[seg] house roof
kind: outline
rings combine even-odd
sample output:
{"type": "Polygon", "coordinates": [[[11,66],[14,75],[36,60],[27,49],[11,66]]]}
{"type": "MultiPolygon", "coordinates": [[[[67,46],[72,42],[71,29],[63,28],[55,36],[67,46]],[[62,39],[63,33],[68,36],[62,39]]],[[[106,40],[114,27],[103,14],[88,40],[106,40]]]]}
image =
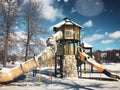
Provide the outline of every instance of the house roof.
{"type": "Polygon", "coordinates": [[[65,18],[64,20],[55,25],[53,25],[54,28],[58,28],[62,26],[63,25],[75,25],[82,28],[82,26],[81,26],[68,18],[65,18]]]}

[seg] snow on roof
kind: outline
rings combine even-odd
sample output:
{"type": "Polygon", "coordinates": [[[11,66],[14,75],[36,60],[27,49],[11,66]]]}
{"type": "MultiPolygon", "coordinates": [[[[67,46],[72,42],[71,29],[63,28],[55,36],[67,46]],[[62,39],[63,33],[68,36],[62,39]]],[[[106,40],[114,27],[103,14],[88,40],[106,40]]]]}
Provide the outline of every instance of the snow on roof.
{"type": "Polygon", "coordinates": [[[84,48],[93,48],[93,46],[84,41],[83,40],[82,44],[84,48]]]}
{"type": "Polygon", "coordinates": [[[58,28],[62,26],[63,25],[75,25],[79,27],[83,27],[78,24],[67,18],[64,19],[64,20],[55,25],[53,25],[53,27],[58,28]]]}

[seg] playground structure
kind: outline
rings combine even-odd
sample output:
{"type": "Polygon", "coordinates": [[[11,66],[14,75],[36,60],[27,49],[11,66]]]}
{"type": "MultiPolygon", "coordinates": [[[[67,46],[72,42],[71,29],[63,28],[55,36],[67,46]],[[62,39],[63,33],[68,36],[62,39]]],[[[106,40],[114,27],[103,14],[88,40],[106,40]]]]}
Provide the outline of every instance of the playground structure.
{"type": "Polygon", "coordinates": [[[44,51],[34,58],[31,59],[11,69],[3,68],[0,72],[1,74],[0,79],[0,83],[3,83],[12,81],[16,78],[29,71],[34,69],[36,67],[40,67],[42,63],[43,63],[47,60],[50,60],[54,55],[55,57],[55,74],[56,78],[58,73],[62,76],[60,77],[79,77],[79,74],[81,70],[81,65],[86,62],[90,64],[91,66],[91,68],[96,68],[99,72],[103,73],[112,78],[120,79],[120,76],[115,74],[113,74],[104,68],[94,60],[93,61],[92,54],[92,47],[88,49],[90,49],[90,55],[86,54],[84,51],[85,47],[81,43],[80,29],[82,28],[80,25],[67,18],[66,17],[63,21],[55,25],[54,24],[54,28],[55,34],[51,36],[50,36],[46,42],[47,43],[47,47],[44,51]]]}

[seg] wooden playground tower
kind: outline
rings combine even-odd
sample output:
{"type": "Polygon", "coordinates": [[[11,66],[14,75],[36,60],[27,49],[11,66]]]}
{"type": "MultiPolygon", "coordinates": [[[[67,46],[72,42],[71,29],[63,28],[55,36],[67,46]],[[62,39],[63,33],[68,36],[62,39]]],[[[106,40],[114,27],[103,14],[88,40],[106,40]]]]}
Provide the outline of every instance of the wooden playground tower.
{"type": "Polygon", "coordinates": [[[54,24],[54,29],[55,33],[59,31],[62,31],[63,35],[62,39],[58,41],[57,42],[58,46],[57,47],[57,52],[55,54],[55,74],[56,78],[59,73],[60,77],[78,77],[78,71],[81,71],[79,70],[78,69],[78,68],[80,64],[78,66],[78,62],[76,58],[77,54],[77,48],[80,44],[80,31],[82,27],[78,24],[74,22],[68,18],[65,18],[63,21],[55,25],[54,24]]]}
{"type": "Polygon", "coordinates": [[[85,46],[87,45],[84,43],[81,44],[80,41],[81,41],[80,34],[81,26],[78,24],[74,22],[67,18],[66,17],[63,21],[55,25],[54,24],[54,28],[55,34],[54,34],[47,39],[47,42],[46,40],[47,45],[46,49],[35,57],[30,59],[29,60],[14,67],[10,69],[8,68],[4,68],[1,70],[0,71],[1,76],[0,77],[0,83],[4,83],[13,81],[14,80],[18,77],[31,70],[32,70],[37,67],[40,67],[45,61],[50,59],[51,63],[50,62],[50,67],[52,67],[52,61],[51,59],[54,55],[55,57],[55,76],[58,77],[77,77],[77,78],[81,76],[82,69],[81,68],[82,63],[87,63],[91,65],[92,67],[96,68],[99,72],[103,73],[108,76],[112,78],[119,79],[120,79],[120,76],[116,74],[112,73],[108,70],[103,67],[92,58],[92,47],[89,45],[85,46]],[[84,52],[85,49],[89,49],[89,53],[84,52]]]}

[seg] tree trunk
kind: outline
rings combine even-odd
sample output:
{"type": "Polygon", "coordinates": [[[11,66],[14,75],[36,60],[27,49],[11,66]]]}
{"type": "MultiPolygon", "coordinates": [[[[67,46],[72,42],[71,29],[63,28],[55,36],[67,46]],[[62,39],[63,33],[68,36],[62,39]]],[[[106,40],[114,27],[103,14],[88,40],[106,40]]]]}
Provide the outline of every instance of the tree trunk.
{"type": "Polygon", "coordinates": [[[30,27],[29,23],[30,25],[29,18],[28,16],[27,19],[27,26],[28,24],[27,29],[28,32],[26,45],[25,57],[25,61],[27,61],[29,48],[30,36],[30,27]]]}
{"type": "Polygon", "coordinates": [[[8,42],[10,30],[10,29],[9,25],[7,29],[7,34],[5,38],[5,42],[4,53],[4,54],[3,67],[6,67],[6,63],[8,58],[8,42]]]}
{"type": "Polygon", "coordinates": [[[7,48],[8,50],[8,38],[6,36],[5,41],[5,45],[4,49],[5,47],[4,52],[4,56],[3,63],[3,67],[6,67],[7,55],[8,57],[7,52],[8,54],[7,48]]]}
{"type": "Polygon", "coordinates": [[[29,44],[29,38],[27,38],[26,48],[25,55],[25,61],[27,61],[28,56],[29,44]]]}

